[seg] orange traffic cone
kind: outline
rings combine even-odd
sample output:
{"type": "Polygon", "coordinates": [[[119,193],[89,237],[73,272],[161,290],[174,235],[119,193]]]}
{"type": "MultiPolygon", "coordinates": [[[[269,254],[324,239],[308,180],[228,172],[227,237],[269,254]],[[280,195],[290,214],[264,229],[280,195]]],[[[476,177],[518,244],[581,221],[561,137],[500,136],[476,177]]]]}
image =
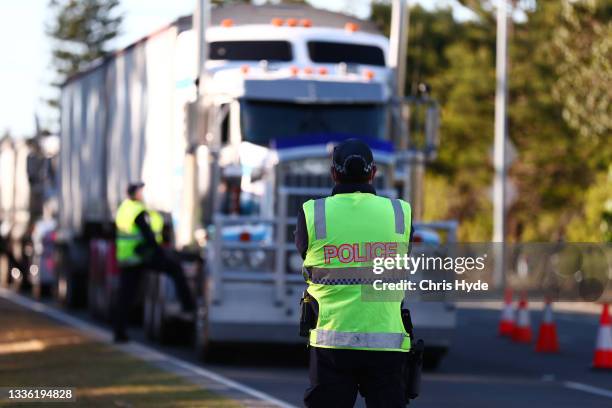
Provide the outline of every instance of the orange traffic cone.
{"type": "Polygon", "coordinates": [[[600,369],[612,369],[612,322],[609,313],[609,308],[608,304],[604,304],[600,321],[593,363],[593,368],[600,369]]]}
{"type": "Polygon", "coordinates": [[[532,333],[526,296],[527,295],[523,294],[519,303],[519,306],[517,314],[517,318],[512,335],[513,341],[520,343],[530,343],[532,340],[532,333]]]}
{"type": "Polygon", "coordinates": [[[512,304],[512,290],[510,289],[505,290],[504,304],[501,315],[498,332],[499,336],[506,336],[510,337],[512,336],[515,324],[515,312],[514,308],[512,304]]]}
{"type": "Polygon", "coordinates": [[[544,310],[543,318],[540,325],[538,337],[535,350],[536,352],[549,353],[554,353],[559,352],[559,345],[557,335],[556,324],[553,318],[553,313],[551,301],[547,298],[544,310]]]}

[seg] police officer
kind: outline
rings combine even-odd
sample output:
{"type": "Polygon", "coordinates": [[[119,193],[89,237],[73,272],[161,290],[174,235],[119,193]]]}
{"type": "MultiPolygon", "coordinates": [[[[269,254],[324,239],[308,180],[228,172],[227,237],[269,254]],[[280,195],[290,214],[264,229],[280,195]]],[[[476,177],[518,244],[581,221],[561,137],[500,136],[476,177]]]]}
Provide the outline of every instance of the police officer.
{"type": "Polygon", "coordinates": [[[310,387],[306,390],[304,401],[306,407],[354,407],[358,391],[363,396],[368,407],[404,407],[407,403],[404,393],[404,366],[410,346],[410,339],[401,319],[401,300],[362,301],[362,285],[373,276],[371,268],[359,268],[364,255],[355,255],[355,243],[365,248],[368,244],[383,243],[407,248],[412,230],[410,205],[402,200],[378,197],[372,184],[376,171],[373,155],[368,145],[354,138],[340,144],[334,149],[331,175],[335,183],[331,196],[316,200],[307,201],[299,212],[296,233],[296,245],[304,260],[304,274],[308,284],[307,295],[317,314],[316,322],[309,334],[310,356],[310,387]],[[344,250],[337,251],[344,244],[344,250]]]}
{"type": "Polygon", "coordinates": [[[114,336],[115,342],[125,342],[129,340],[126,331],[126,321],[129,310],[143,273],[147,271],[167,273],[173,280],[184,311],[191,314],[195,309],[195,304],[188,286],[180,263],[168,252],[161,247],[161,232],[163,228],[163,218],[156,212],[147,210],[143,202],[143,182],[129,184],[127,191],[128,198],[121,203],[116,216],[116,226],[117,230],[116,243],[117,260],[120,268],[120,274],[119,295],[114,310],[114,336]]]}

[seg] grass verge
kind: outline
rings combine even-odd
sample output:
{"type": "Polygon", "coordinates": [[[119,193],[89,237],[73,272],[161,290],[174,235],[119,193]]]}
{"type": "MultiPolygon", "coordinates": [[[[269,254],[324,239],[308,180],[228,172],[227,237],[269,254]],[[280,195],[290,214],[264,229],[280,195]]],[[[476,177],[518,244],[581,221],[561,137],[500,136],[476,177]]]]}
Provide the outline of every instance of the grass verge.
{"type": "Polygon", "coordinates": [[[205,390],[173,374],[86,337],[76,330],[14,305],[0,298],[0,387],[76,387],[76,403],[16,403],[0,400],[0,407],[33,407],[38,408],[42,406],[79,407],[238,407],[235,402],[205,390]]]}

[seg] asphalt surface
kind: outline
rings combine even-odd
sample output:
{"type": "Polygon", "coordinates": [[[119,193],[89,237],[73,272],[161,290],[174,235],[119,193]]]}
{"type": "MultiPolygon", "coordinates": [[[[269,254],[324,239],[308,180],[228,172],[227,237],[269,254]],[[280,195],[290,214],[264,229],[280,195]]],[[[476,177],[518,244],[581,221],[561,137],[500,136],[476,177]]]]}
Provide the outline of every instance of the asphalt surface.
{"type": "MultiPolygon", "coordinates": [[[[598,324],[598,316],[568,313],[556,313],[561,353],[554,355],[537,354],[532,345],[519,345],[497,335],[499,311],[495,310],[459,308],[456,335],[451,349],[437,370],[425,372],[421,396],[409,405],[417,407],[556,407],[612,407],[612,371],[594,371],[590,369],[598,324]]],[[[209,363],[198,363],[208,369],[300,407],[303,393],[308,384],[306,347],[244,346],[226,346],[217,351],[218,359],[209,363]]],[[[190,362],[198,362],[188,345],[159,346],[146,340],[140,329],[132,328],[130,332],[133,339],[190,362]]],[[[532,326],[536,337],[541,313],[532,311],[532,326]]],[[[77,316],[91,321],[84,312],[74,312],[77,316]]],[[[363,401],[358,401],[357,407],[364,406],[363,401]]]]}
{"type": "MultiPolygon", "coordinates": [[[[557,355],[543,355],[534,352],[533,345],[520,345],[496,336],[499,312],[491,310],[460,309],[458,313],[458,327],[452,348],[437,370],[425,373],[422,395],[410,405],[417,407],[597,407],[612,406],[612,372],[595,372],[590,369],[598,321],[596,316],[572,314],[557,314],[557,320],[561,352],[557,355]],[[608,390],[609,396],[597,395],[574,388],[595,387],[595,392],[608,390]]],[[[267,365],[243,359],[243,365],[217,364],[212,367],[222,374],[299,406],[303,392],[307,384],[307,369],[303,366],[289,366],[281,354],[267,365]]],[[[532,313],[532,324],[535,332],[539,323],[540,313],[532,313]]],[[[270,353],[265,356],[269,358],[275,354],[270,353]]]]}

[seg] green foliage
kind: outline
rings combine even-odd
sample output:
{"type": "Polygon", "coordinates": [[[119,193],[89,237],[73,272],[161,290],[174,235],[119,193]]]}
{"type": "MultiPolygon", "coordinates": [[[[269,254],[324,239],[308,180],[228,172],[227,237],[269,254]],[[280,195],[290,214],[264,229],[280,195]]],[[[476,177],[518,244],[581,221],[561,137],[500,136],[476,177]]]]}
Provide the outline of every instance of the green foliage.
{"type": "Polygon", "coordinates": [[[584,216],[574,217],[570,222],[568,230],[568,240],[575,242],[598,242],[602,241],[612,243],[612,164],[607,173],[603,172],[597,175],[594,181],[584,195],[584,216]]]}
{"type": "Polygon", "coordinates": [[[612,10],[612,1],[581,0],[563,3],[561,22],[555,30],[553,46],[559,62],[556,68],[558,79],[553,89],[554,99],[563,106],[563,117],[570,127],[578,132],[580,142],[590,145],[591,161],[598,161],[592,165],[603,168],[607,165],[605,159],[609,159],[612,147],[609,138],[612,133],[612,10]]]}
{"type": "Polygon", "coordinates": [[[47,28],[47,33],[54,41],[54,47],[52,51],[53,63],[57,73],[57,85],[62,83],[66,78],[80,71],[89,63],[106,55],[108,42],[119,35],[122,16],[118,14],[117,9],[119,5],[119,0],[50,0],[49,5],[53,14],[53,21],[47,28]]]}
{"type": "MultiPolygon", "coordinates": [[[[509,171],[511,181],[517,188],[517,200],[510,205],[508,215],[509,239],[513,241],[541,240],[546,241],[561,239],[599,241],[603,238],[600,221],[606,218],[602,194],[610,185],[603,182],[601,174],[612,161],[612,144],[610,140],[610,95],[612,91],[610,61],[610,2],[590,0],[578,1],[514,1],[527,18],[511,22],[509,42],[509,135],[518,152],[518,158],[509,171]]],[[[414,93],[417,84],[424,82],[430,85],[432,96],[440,102],[442,115],[442,142],[438,159],[431,166],[426,180],[425,219],[456,218],[460,220],[460,239],[474,241],[490,240],[492,228],[491,188],[492,184],[491,156],[493,140],[495,77],[495,11],[490,0],[461,0],[476,13],[477,19],[460,22],[453,20],[451,9],[425,10],[417,6],[411,8],[407,68],[407,93],[414,93]]],[[[378,1],[372,4],[372,19],[388,34],[390,11],[389,1],[378,1]]]]}

